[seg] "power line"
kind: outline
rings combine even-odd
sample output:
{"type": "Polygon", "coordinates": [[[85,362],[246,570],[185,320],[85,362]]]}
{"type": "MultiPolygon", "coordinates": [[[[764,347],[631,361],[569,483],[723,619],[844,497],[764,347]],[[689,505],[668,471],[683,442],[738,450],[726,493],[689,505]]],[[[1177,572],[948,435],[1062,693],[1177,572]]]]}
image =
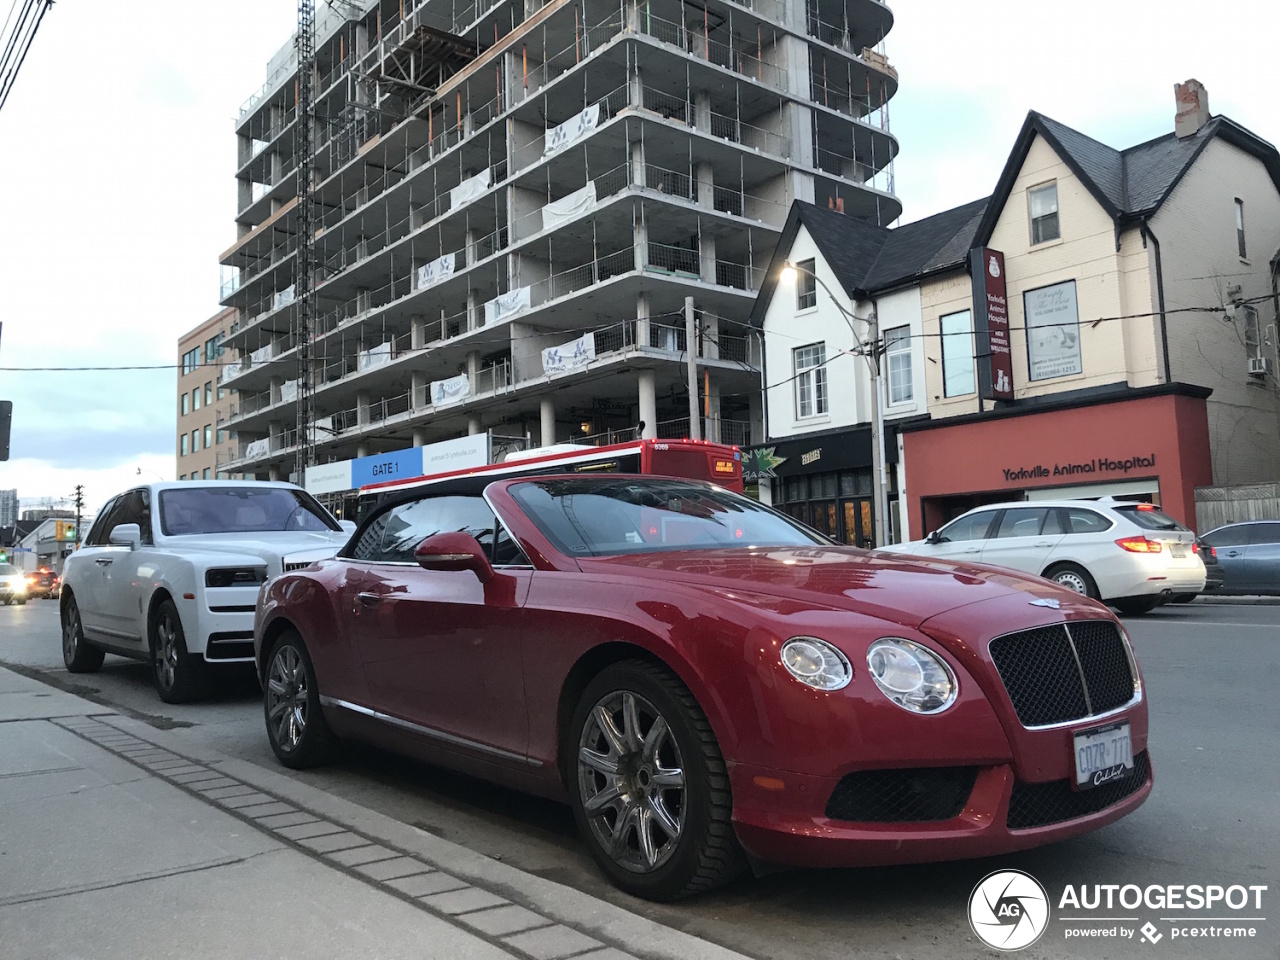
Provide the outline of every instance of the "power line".
{"type": "Polygon", "coordinates": [[[0,109],[3,108],[36,33],[46,12],[52,6],[53,0],[28,0],[10,38],[10,44],[5,50],[3,57],[0,61],[0,109]],[[24,38],[18,40],[33,3],[40,3],[39,9],[24,38]],[[10,67],[12,60],[12,51],[18,49],[20,44],[20,51],[14,64],[10,67]]]}

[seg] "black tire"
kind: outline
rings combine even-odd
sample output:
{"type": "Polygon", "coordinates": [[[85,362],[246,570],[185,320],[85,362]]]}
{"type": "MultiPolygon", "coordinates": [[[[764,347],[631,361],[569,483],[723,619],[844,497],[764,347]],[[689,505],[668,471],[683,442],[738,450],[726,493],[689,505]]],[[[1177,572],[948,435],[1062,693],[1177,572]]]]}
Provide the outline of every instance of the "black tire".
{"type": "Polygon", "coordinates": [[[1094,600],[1101,599],[1096,583],[1090,574],[1082,567],[1073,563],[1059,563],[1046,570],[1043,576],[1065,588],[1094,600]]]}
{"type": "Polygon", "coordinates": [[[1141,598],[1129,598],[1113,601],[1112,605],[1122,614],[1128,616],[1138,616],[1146,614],[1155,608],[1161,602],[1159,597],[1143,597],[1141,598]]]}
{"type": "Polygon", "coordinates": [[[63,636],[62,646],[65,666],[70,673],[88,673],[97,672],[103,664],[105,655],[104,651],[87,643],[84,637],[82,623],[74,596],[61,609],[63,636]]]}
{"type": "Polygon", "coordinates": [[[24,597],[20,597],[15,601],[17,605],[25,605],[28,599],[24,597]]]}
{"type": "Polygon", "coordinates": [[[1198,594],[1189,593],[1187,594],[1180,594],[1173,597],[1170,602],[1180,604],[1185,604],[1193,602],[1196,598],[1198,594]]]}
{"type": "Polygon", "coordinates": [[[618,662],[606,668],[586,686],[564,738],[565,769],[575,820],[593,858],[613,884],[630,894],[647,900],[670,901],[709,891],[733,879],[746,868],[746,860],[731,826],[732,801],[727,770],[710,724],[692,694],[669,670],[644,660],[618,662]],[[622,741],[609,741],[601,724],[597,707],[610,717],[623,717],[622,741]],[[629,734],[626,703],[629,696],[636,730],[629,734]],[[600,767],[610,765],[609,753],[619,756],[611,775],[600,767]],[[587,813],[588,801],[600,803],[598,812],[587,813]],[[660,718],[667,730],[653,736],[660,718]],[[582,758],[588,751],[597,759],[592,764],[582,758]],[[606,834],[616,839],[612,852],[606,834]],[[648,838],[646,854],[641,832],[648,838]]]}
{"type": "Polygon", "coordinates": [[[339,743],[323,716],[314,669],[304,642],[295,630],[286,630],[274,643],[267,658],[263,686],[264,719],[270,744],[279,761],[289,768],[302,769],[329,763],[337,754],[339,743]]]}
{"type": "Polygon", "coordinates": [[[150,625],[151,667],[157,690],[162,701],[173,704],[188,702],[198,698],[204,691],[204,666],[202,661],[188,653],[185,641],[185,635],[177,608],[171,599],[165,599],[158,607],[150,625]]]}

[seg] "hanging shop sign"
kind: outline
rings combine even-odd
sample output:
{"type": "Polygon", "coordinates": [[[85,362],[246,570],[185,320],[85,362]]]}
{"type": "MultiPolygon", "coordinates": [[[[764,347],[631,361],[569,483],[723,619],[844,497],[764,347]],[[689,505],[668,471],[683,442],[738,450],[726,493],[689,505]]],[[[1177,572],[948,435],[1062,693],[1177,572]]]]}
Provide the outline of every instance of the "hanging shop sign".
{"type": "Polygon", "coordinates": [[[1032,381],[1075,375],[1082,372],[1078,310],[1075,280],[1070,280],[1050,286],[1027,291],[1023,295],[1028,348],[1029,376],[1032,381]]]}
{"type": "Polygon", "coordinates": [[[976,248],[970,252],[974,325],[980,395],[985,399],[1013,400],[1012,365],[1004,257],[1002,252],[989,248],[976,248]]]}

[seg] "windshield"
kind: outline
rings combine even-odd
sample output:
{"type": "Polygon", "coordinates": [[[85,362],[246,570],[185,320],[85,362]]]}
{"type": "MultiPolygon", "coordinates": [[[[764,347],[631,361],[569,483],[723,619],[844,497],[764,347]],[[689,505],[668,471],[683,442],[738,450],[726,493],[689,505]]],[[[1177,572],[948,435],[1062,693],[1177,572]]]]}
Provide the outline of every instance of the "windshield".
{"type": "Polygon", "coordinates": [[[582,477],[524,482],[508,488],[512,496],[557,548],[568,556],[594,556],[755,546],[807,546],[830,543],[826,539],[753,500],[712,485],[665,479],[582,477]]]}
{"type": "Polygon", "coordinates": [[[0,563],[0,576],[12,575],[19,572],[15,566],[7,563],[0,563]]]}
{"type": "Polygon", "coordinates": [[[200,534],[241,533],[273,531],[340,531],[340,527],[317,502],[304,492],[285,488],[254,486],[220,486],[166,489],[159,492],[159,510],[162,533],[170,536],[200,534]]]}
{"type": "Polygon", "coordinates": [[[1188,529],[1166,514],[1149,504],[1134,504],[1132,505],[1123,505],[1115,507],[1116,511],[1139,526],[1145,529],[1172,531],[1187,531],[1188,529]]]}

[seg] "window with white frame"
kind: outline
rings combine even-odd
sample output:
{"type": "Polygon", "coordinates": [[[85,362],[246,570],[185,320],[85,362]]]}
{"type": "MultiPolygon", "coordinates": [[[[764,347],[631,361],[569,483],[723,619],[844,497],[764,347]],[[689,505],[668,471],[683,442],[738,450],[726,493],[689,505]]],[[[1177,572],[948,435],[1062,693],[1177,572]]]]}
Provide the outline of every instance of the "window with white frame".
{"type": "Polygon", "coordinates": [[[1057,185],[1056,181],[1033,188],[1028,191],[1028,197],[1032,245],[1060,238],[1057,185]]]}
{"type": "Polygon", "coordinates": [[[1256,308],[1250,305],[1245,305],[1239,308],[1244,323],[1244,340],[1247,358],[1250,362],[1250,373],[1265,373],[1265,366],[1263,362],[1262,343],[1260,332],[1259,314],[1256,308]]]}
{"type": "Polygon", "coordinates": [[[825,365],[825,344],[815,344],[795,349],[793,355],[796,390],[796,418],[806,418],[822,415],[828,412],[827,372],[825,365]]]}
{"type": "Polygon", "coordinates": [[[976,384],[971,314],[967,310],[942,316],[940,320],[944,390],[944,396],[953,397],[971,394],[976,391],[976,384]]]}
{"type": "Polygon", "coordinates": [[[889,404],[907,403],[913,399],[911,344],[910,328],[905,326],[885,330],[885,352],[888,381],[889,404]]]}
{"type": "Polygon", "coordinates": [[[797,276],[797,311],[804,310],[816,307],[817,290],[815,269],[817,264],[814,258],[799,262],[796,266],[797,276]]]}
{"type": "Polygon", "coordinates": [[[1244,216],[1244,203],[1242,199],[1237,198],[1234,200],[1235,208],[1236,226],[1238,246],[1238,254],[1241,259],[1245,259],[1247,256],[1244,216]]]}

